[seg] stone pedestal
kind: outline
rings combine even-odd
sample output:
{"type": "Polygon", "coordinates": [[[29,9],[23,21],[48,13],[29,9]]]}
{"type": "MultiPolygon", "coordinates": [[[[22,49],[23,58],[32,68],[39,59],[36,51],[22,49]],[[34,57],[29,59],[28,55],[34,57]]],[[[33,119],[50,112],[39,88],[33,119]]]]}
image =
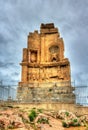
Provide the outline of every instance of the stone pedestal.
{"type": "Polygon", "coordinates": [[[18,88],[18,96],[19,94],[18,98],[19,97],[18,99],[19,101],[28,103],[29,101],[29,103],[36,102],[42,103],[43,101],[44,103],[51,102],[49,103],[54,102],[70,103],[75,103],[75,95],[71,92],[75,89],[73,87],[69,86],[69,84],[67,83],[43,83],[39,84],[37,83],[33,84],[35,83],[32,83],[28,84],[20,85],[22,86],[18,88]],[[60,85],[62,84],[62,86],[60,85]]]}

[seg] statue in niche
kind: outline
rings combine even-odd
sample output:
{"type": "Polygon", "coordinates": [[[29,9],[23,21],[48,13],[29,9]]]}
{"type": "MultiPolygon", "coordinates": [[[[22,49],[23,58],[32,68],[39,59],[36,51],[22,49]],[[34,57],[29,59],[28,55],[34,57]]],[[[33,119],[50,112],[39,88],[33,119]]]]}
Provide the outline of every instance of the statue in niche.
{"type": "Polygon", "coordinates": [[[52,54],[57,53],[58,53],[59,49],[60,48],[56,45],[54,45],[49,48],[50,53],[54,53],[52,54]]]}
{"type": "Polygon", "coordinates": [[[37,51],[31,51],[30,56],[30,60],[32,63],[37,62],[37,51]]]}
{"type": "Polygon", "coordinates": [[[54,45],[49,48],[50,56],[50,61],[53,62],[58,62],[59,60],[58,54],[59,48],[57,45],[54,45]]]}
{"type": "Polygon", "coordinates": [[[58,56],[55,52],[54,54],[51,54],[50,61],[53,62],[58,62],[59,60],[58,56]]]}

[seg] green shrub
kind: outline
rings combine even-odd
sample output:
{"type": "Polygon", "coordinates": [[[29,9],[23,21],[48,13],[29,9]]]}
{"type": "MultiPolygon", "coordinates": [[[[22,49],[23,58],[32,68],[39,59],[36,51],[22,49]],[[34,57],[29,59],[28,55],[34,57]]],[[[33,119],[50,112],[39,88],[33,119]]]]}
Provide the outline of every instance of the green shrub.
{"type": "Polygon", "coordinates": [[[68,124],[67,123],[63,121],[62,124],[62,126],[67,128],[68,126],[68,124]]]}
{"type": "Polygon", "coordinates": [[[80,122],[79,124],[78,122],[78,126],[81,126],[80,122]]]}
{"type": "Polygon", "coordinates": [[[37,114],[35,110],[33,109],[32,109],[29,115],[29,118],[32,123],[37,116],[37,114]]]}
{"type": "Polygon", "coordinates": [[[35,118],[31,113],[29,116],[30,121],[33,122],[35,118]]]}
{"type": "Polygon", "coordinates": [[[13,129],[15,127],[13,125],[9,125],[8,127],[9,129],[13,129]]]}
{"type": "Polygon", "coordinates": [[[73,119],[73,126],[80,126],[80,124],[77,119],[73,119]]]}
{"type": "Polygon", "coordinates": [[[73,122],[76,123],[79,121],[76,119],[74,119],[73,122]]]}
{"type": "Polygon", "coordinates": [[[32,109],[31,112],[34,116],[35,118],[37,115],[36,111],[32,109]]]}
{"type": "Polygon", "coordinates": [[[9,105],[6,107],[13,108],[13,106],[11,105],[9,105]]]}
{"type": "Polygon", "coordinates": [[[37,123],[41,123],[40,124],[42,123],[45,124],[49,124],[49,122],[47,118],[42,118],[38,119],[37,123]]]}
{"type": "Polygon", "coordinates": [[[36,109],[36,107],[31,108],[34,109],[36,109]]]}
{"type": "Polygon", "coordinates": [[[65,112],[65,115],[68,116],[69,116],[69,112],[65,112]]]}
{"type": "Polygon", "coordinates": [[[40,113],[42,113],[43,110],[41,109],[36,110],[40,113]]]}
{"type": "Polygon", "coordinates": [[[72,119],[74,120],[70,120],[67,122],[63,121],[62,124],[63,127],[67,127],[74,126],[75,127],[76,126],[80,126],[80,124],[77,119],[72,119]]]}

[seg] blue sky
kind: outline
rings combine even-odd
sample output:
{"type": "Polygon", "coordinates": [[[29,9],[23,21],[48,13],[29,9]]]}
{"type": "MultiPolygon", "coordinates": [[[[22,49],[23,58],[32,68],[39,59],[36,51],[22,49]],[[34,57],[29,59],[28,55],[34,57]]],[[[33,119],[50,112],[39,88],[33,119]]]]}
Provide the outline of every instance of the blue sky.
{"type": "Polygon", "coordinates": [[[64,40],[65,48],[65,57],[69,58],[71,65],[71,70],[72,80],[75,80],[76,83],[86,83],[87,85],[88,77],[88,0],[34,0],[36,1],[30,0],[0,0],[0,80],[3,80],[4,83],[11,84],[17,84],[21,77],[21,68],[19,64],[21,62],[22,58],[22,49],[26,47],[27,45],[27,35],[35,30],[39,30],[41,22],[42,23],[49,23],[54,22],[55,26],[59,28],[59,31],[64,40]]]}

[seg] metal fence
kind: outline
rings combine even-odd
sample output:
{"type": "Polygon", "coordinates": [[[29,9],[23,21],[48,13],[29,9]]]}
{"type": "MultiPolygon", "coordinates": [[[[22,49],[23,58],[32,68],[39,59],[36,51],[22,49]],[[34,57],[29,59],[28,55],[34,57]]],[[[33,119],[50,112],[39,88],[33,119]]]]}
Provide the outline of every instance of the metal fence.
{"type": "MultiPolygon", "coordinates": [[[[9,98],[13,100],[16,100],[17,91],[17,87],[19,86],[14,85],[10,85],[6,86],[8,85],[2,85],[1,83],[0,88],[0,100],[8,100],[9,98]]],[[[77,86],[76,88],[75,86],[75,91],[74,91],[76,98],[76,104],[79,104],[84,106],[88,106],[88,86],[77,86]]]]}
{"type": "Polygon", "coordinates": [[[8,85],[0,85],[0,100],[4,100],[5,101],[9,99],[15,100],[16,99],[17,87],[18,86],[10,85],[6,86],[8,85]]]}
{"type": "Polygon", "coordinates": [[[74,90],[76,97],[76,104],[79,104],[84,106],[88,106],[88,86],[77,86],[79,87],[75,87],[75,92],[74,90]]]}

